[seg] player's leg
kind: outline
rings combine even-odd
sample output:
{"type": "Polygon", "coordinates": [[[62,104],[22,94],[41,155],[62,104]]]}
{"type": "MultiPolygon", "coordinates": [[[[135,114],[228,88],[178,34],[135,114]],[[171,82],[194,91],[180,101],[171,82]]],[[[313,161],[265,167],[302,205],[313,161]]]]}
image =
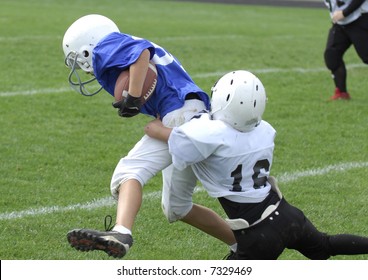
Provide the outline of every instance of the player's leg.
{"type": "Polygon", "coordinates": [[[230,246],[234,245],[236,241],[232,231],[228,225],[217,213],[210,209],[199,205],[193,204],[192,199],[197,180],[191,168],[189,167],[182,171],[178,170],[171,165],[163,171],[163,187],[162,204],[163,210],[169,222],[174,222],[180,220],[193,226],[218,239],[230,246]]]}
{"type": "Polygon", "coordinates": [[[359,236],[355,235],[347,234],[337,234],[339,235],[335,235],[329,236],[328,241],[329,243],[330,253],[332,256],[339,255],[351,255],[364,254],[368,254],[368,237],[359,236]]]}
{"type": "Polygon", "coordinates": [[[294,227],[290,235],[291,237],[287,244],[287,248],[297,250],[309,259],[320,260],[328,259],[332,256],[339,255],[368,254],[368,238],[364,237],[346,234],[332,235],[332,236],[318,230],[304,214],[302,211],[290,205],[288,211],[290,214],[290,221],[294,221],[294,227]]]}
{"type": "Polygon", "coordinates": [[[329,31],[326,47],[324,54],[324,58],[326,66],[331,72],[332,76],[335,86],[335,92],[331,99],[331,100],[342,99],[350,99],[347,89],[347,73],[344,61],[343,60],[343,56],[347,50],[351,46],[351,42],[349,38],[342,27],[336,24],[331,27],[329,31]]]}
{"type": "Polygon", "coordinates": [[[193,206],[192,197],[196,184],[197,180],[195,176],[190,167],[189,167],[182,171],[180,171],[172,165],[170,165],[162,171],[163,184],[162,197],[162,209],[167,219],[171,223],[177,221],[185,217],[189,213],[193,206]]]}
{"type": "Polygon", "coordinates": [[[118,192],[118,198],[116,222],[113,230],[124,234],[131,234],[136,217],[142,202],[142,188],[147,182],[152,177],[171,163],[171,158],[168,152],[167,144],[161,141],[145,136],[144,136],[129,153],[129,154],[120,161],[115,170],[112,179],[111,186],[112,193],[114,197],[118,192]]]}
{"type": "Polygon", "coordinates": [[[286,237],[284,241],[288,249],[294,249],[298,251],[308,258],[316,260],[324,260],[336,255],[368,254],[368,238],[352,235],[345,234],[335,235],[332,236],[318,230],[304,214],[301,210],[291,205],[284,201],[278,208],[279,216],[282,218],[277,225],[282,236],[286,237]]]}
{"type": "Polygon", "coordinates": [[[368,64],[368,39],[367,41],[368,35],[368,13],[366,13],[361,15],[359,19],[354,22],[349,32],[351,40],[357,53],[361,59],[363,63],[368,64]]]}
{"type": "Polygon", "coordinates": [[[142,188],[148,181],[150,179],[160,171],[171,164],[171,157],[169,153],[167,144],[161,141],[149,137],[145,135],[125,157],[121,159],[115,169],[111,182],[111,192],[114,198],[118,198],[118,209],[117,213],[116,224],[126,226],[131,231],[137,211],[140,207],[142,196],[142,188]]]}
{"type": "Polygon", "coordinates": [[[193,206],[186,216],[180,220],[191,225],[212,236],[222,241],[230,246],[234,245],[236,242],[234,235],[232,231],[224,219],[220,217],[217,213],[210,209],[201,205],[193,204],[193,206]]]}
{"type": "Polygon", "coordinates": [[[134,223],[136,217],[138,213],[141,206],[142,200],[142,188],[141,184],[138,180],[134,179],[130,179],[125,182],[121,184],[118,194],[118,201],[117,210],[115,230],[119,228],[118,227],[122,230],[119,231],[126,231],[126,233],[131,233],[134,223]]]}
{"type": "Polygon", "coordinates": [[[286,247],[289,249],[293,249],[298,251],[306,257],[310,259],[319,260],[323,260],[327,259],[331,256],[328,249],[328,236],[324,233],[319,231],[310,221],[304,214],[301,210],[293,206],[289,205],[287,210],[289,218],[289,224],[294,226],[290,227],[290,231],[288,234],[291,238],[287,240],[286,247]]]}
{"type": "Polygon", "coordinates": [[[171,163],[171,158],[169,154],[167,145],[163,142],[144,136],[129,153],[127,156],[121,159],[115,169],[111,182],[111,190],[112,194],[117,200],[117,209],[116,224],[111,228],[105,228],[105,231],[100,231],[88,229],[78,229],[70,231],[67,236],[70,244],[77,249],[82,251],[97,250],[105,251],[108,255],[120,258],[124,256],[133,244],[132,230],[136,216],[140,208],[142,200],[142,186],[158,172],[171,163]]]}
{"type": "Polygon", "coordinates": [[[347,234],[329,235],[325,233],[318,231],[310,221],[306,218],[303,234],[298,242],[296,247],[292,248],[297,250],[310,259],[319,260],[327,259],[332,256],[339,255],[347,255],[368,254],[368,237],[364,237],[355,235],[347,234]]]}

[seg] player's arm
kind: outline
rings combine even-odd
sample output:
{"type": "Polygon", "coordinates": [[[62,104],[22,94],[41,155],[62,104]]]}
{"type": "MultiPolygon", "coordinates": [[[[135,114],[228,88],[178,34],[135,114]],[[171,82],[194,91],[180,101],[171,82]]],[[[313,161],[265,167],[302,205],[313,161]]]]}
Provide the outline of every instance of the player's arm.
{"type": "Polygon", "coordinates": [[[144,129],[146,134],[151,137],[165,142],[167,143],[169,138],[172,131],[172,128],[165,127],[159,119],[155,119],[147,124],[144,129]]]}
{"type": "Polygon", "coordinates": [[[145,79],[149,65],[150,53],[148,49],[145,49],[140,55],[136,62],[129,67],[129,88],[127,97],[124,99],[113,103],[113,107],[119,109],[118,114],[122,117],[132,117],[140,113],[140,109],[142,105],[140,99],[145,79]]]}
{"type": "Polygon", "coordinates": [[[190,122],[186,123],[179,127],[171,128],[165,127],[159,119],[157,119],[148,123],[145,127],[145,133],[151,137],[168,143],[169,151],[172,157],[172,161],[174,166],[179,170],[183,170],[190,165],[197,163],[203,160],[212,154],[218,145],[216,144],[214,145],[201,143],[190,137],[184,132],[188,126],[188,124],[191,129],[190,122]],[[201,147],[206,147],[203,149],[199,148],[201,147]]]}
{"type": "Polygon", "coordinates": [[[352,0],[350,4],[342,11],[344,17],[346,17],[350,15],[350,14],[356,10],[362,5],[365,0],[352,0]]]}
{"type": "Polygon", "coordinates": [[[361,6],[365,0],[352,0],[350,4],[343,10],[339,10],[335,11],[333,15],[332,20],[334,23],[347,17],[361,6]]]}
{"type": "Polygon", "coordinates": [[[143,86],[149,65],[150,55],[149,49],[145,49],[141,54],[135,63],[130,66],[129,71],[130,74],[129,79],[130,79],[129,84],[129,94],[134,97],[140,97],[141,95],[143,86]]]}

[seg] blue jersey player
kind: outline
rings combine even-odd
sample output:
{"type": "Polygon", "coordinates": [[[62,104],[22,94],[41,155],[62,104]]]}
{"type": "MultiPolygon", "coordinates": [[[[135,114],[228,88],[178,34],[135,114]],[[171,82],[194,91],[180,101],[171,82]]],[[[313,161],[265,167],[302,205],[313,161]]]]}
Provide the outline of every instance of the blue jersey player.
{"type": "MultiPolygon", "coordinates": [[[[74,22],[65,33],[63,40],[63,47],[66,65],[71,69],[69,76],[69,83],[80,93],[84,95],[93,95],[99,92],[102,88],[113,96],[116,80],[121,72],[129,68],[130,78],[128,96],[122,101],[114,102],[113,106],[117,109],[120,116],[129,118],[141,113],[155,117],[159,116],[166,127],[176,127],[191,119],[195,114],[205,109],[209,109],[209,96],[195,84],[179,62],[174,56],[161,47],[147,40],[126,34],[120,33],[118,27],[109,19],[100,15],[87,15],[74,22]],[[155,64],[158,74],[156,88],[150,99],[143,106],[139,100],[149,63],[155,64]],[[82,79],[85,73],[91,74],[88,80],[82,79]],[[97,79],[99,87],[91,87],[97,79]]],[[[223,241],[235,250],[236,244],[235,238],[230,228],[223,219],[212,210],[192,203],[192,196],[197,180],[190,167],[180,171],[173,166],[167,144],[145,135],[133,148],[127,155],[120,160],[116,167],[111,180],[111,194],[118,200],[117,208],[116,223],[114,227],[103,231],[88,229],[75,229],[68,232],[67,237],[71,246],[81,251],[98,250],[105,251],[108,255],[118,258],[123,257],[133,244],[132,229],[136,216],[140,208],[142,200],[142,188],[150,178],[162,170],[163,178],[162,208],[169,222],[181,220],[223,241]]]]}

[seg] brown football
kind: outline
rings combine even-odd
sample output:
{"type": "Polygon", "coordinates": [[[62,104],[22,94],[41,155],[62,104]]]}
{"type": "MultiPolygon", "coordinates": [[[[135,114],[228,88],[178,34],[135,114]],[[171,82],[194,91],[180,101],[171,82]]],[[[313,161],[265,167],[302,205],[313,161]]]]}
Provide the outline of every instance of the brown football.
{"type": "MultiPolygon", "coordinates": [[[[154,64],[150,63],[149,62],[149,66],[143,86],[141,97],[141,103],[144,104],[152,95],[155,89],[157,81],[157,70],[154,64]]],[[[114,93],[115,101],[119,101],[126,97],[128,93],[129,85],[129,69],[122,71],[118,78],[115,85],[114,93]]]]}

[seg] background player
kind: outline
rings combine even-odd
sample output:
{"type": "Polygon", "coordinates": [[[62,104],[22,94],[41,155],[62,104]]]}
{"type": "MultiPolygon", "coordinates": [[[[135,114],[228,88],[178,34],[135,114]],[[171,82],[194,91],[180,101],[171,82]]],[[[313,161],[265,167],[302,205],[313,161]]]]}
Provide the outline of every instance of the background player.
{"type": "Polygon", "coordinates": [[[324,54],[325,63],[328,69],[331,71],[335,86],[335,90],[334,95],[329,99],[334,100],[341,99],[348,100],[351,98],[347,88],[347,73],[343,57],[346,51],[353,45],[357,53],[364,63],[368,64],[368,0],[324,0],[325,3],[329,10],[333,24],[329,31],[326,48],[324,54]]]}
{"type": "MultiPolygon", "coordinates": [[[[80,93],[84,95],[93,95],[97,93],[103,88],[112,95],[114,95],[115,82],[122,71],[129,68],[130,74],[129,93],[124,102],[116,102],[112,105],[118,109],[119,115],[123,117],[132,117],[138,114],[142,113],[155,117],[159,115],[163,123],[170,128],[182,124],[198,112],[209,107],[209,96],[195,84],[177,59],[163,48],[147,40],[126,34],[120,33],[118,27],[109,19],[100,15],[87,15],[74,22],[65,33],[62,44],[65,56],[65,63],[71,70],[69,77],[69,83],[80,93]],[[158,74],[155,91],[150,99],[142,105],[139,100],[150,60],[156,66],[158,74]],[[92,74],[92,78],[83,82],[79,71],[92,74]],[[96,81],[100,84],[99,88],[93,91],[87,88],[96,81]]],[[[171,157],[169,153],[167,144],[145,135],[126,156],[119,161],[113,174],[111,182],[111,192],[118,202],[117,206],[116,225],[105,232],[91,229],[77,229],[70,231],[67,235],[69,243],[78,250],[86,251],[91,250],[102,250],[114,257],[123,257],[133,244],[132,229],[136,216],[140,208],[142,200],[142,187],[158,172],[163,170],[163,208],[166,216],[170,222],[181,220],[206,232],[230,245],[236,246],[234,235],[224,220],[213,211],[207,208],[192,203],[192,196],[197,180],[190,167],[179,171],[171,165],[171,157]]],[[[120,143],[124,144],[123,135],[120,143]]]]}
{"type": "Polygon", "coordinates": [[[233,230],[238,243],[237,253],[229,257],[233,259],[277,259],[285,248],[294,249],[311,259],[326,259],[331,256],[338,255],[368,254],[368,238],[348,234],[330,235],[318,231],[301,210],[291,205],[285,200],[277,186],[275,179],[270,174],[273,159],[274,141],[276,132],[272,126],[262,119],[266,101],[266,93],[261,81],[251,73],[246,71],[234,71],[223,76],[212,88],[211,113],[204,112],[183,125],[172,129],[163,126],[162,122],[155,120],[149,123],[145,128],[146,133],[152,137],[168,142],[174,166],[181,170],[191,166],[210,196],[218,198],[222,206],[229,218],[228,222],[233,230]]]}

